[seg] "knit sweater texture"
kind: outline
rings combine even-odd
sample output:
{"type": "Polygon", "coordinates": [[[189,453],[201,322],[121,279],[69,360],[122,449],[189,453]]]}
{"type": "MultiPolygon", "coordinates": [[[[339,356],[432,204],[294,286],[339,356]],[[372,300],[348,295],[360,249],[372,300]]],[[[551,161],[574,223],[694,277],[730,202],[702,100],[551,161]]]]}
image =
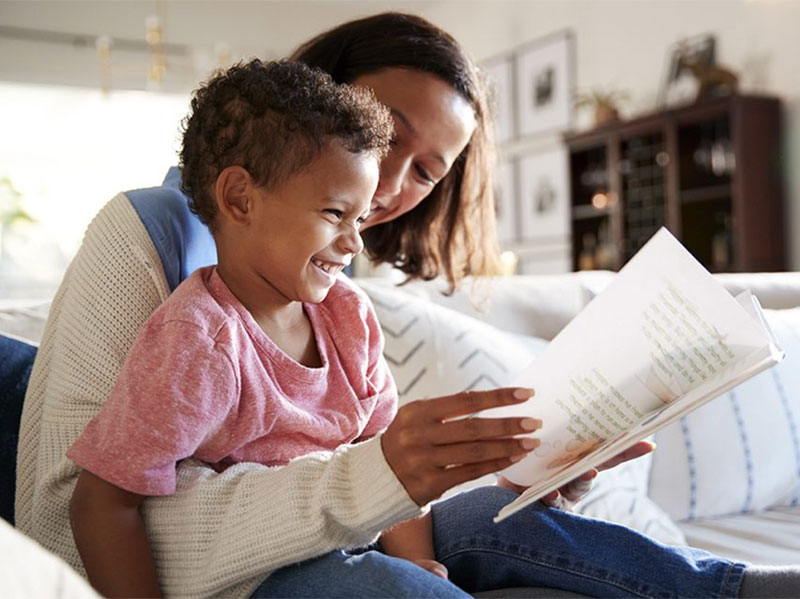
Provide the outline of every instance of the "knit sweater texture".
{"type": "MultiPolygon", "coordinates": [[[[384,459],[379,436],[363,443],[343,446],[332,452],[317,452],[295,459],[285,466],[272,468],[251,463],[237,464],[220,473],[199,462],[188,460],[179,465],[175,494],[146,500],[143,510],[162,590],[167,596],[210,596],[245,597],[275,569],[335,550],[369,544],[383,529],[421,513],[384,459]]],[[[16,498],[16,523],[22,531],[84,573],[70,530],[68,504],[80,469],[64,454],[105,402],[141,326],[170,293],[160,260],[148,235],[127,197],[121,193],[104,207],[89,226],[80,250],[69,267],[54,299],[30,381],[22,417],[18,452],[16,498]]]]}

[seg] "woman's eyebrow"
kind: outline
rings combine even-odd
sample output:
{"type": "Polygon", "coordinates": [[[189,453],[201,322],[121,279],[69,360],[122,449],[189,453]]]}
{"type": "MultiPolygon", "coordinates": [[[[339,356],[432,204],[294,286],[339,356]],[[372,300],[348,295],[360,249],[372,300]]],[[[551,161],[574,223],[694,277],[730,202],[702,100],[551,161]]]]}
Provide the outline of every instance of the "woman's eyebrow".
{"type": "MultiPolygon", "coordinates": [[[[391,114],[397,118],[412,134],[416,134],[416,130],[404,113],[399,110],[395,108],[390,109],[391,114]]],[[[431,156],[442,164],[445,168],[449,168],[447,161],[440,155],[435,153],[431,156]]]]}

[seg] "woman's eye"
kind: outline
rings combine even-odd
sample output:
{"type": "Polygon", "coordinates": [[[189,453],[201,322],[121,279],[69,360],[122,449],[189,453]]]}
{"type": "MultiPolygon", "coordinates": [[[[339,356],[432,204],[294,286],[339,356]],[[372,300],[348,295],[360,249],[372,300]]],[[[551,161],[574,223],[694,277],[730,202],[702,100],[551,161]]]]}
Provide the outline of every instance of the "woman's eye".
{"type": "Polygon", "coordinates": [[[426,183],[431,184],[435,183],[434,179],[420,166],[415,166],[416,171],[420,178],[426,183]]]}

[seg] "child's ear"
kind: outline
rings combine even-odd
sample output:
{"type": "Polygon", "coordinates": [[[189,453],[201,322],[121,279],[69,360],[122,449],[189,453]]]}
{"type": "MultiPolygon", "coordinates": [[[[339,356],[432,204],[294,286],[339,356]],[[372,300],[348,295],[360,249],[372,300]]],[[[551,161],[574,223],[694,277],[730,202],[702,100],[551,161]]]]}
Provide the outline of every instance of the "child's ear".
{"type": "Polygon", "coordinates": [[[254,199],[255,186],[252,178],[247,170],[239,166],[232,166],[224,169],[217,178],[215,188],[215,194],[219,216],[224,219],[230,220],[237,224],[248,224],[252,210],[252,203],[254,199]]]}

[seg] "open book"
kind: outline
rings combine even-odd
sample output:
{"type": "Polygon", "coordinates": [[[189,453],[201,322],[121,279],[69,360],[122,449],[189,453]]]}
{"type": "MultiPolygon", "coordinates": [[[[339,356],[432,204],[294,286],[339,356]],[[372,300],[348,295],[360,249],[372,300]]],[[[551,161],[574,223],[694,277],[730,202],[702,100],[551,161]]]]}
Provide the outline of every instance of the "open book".
{"type": "Polygon", "coordinates": [[[757,300],[748,290],[734,298],[700,265],[664,227],[621,270],[609,286],[595,298],[554,338],[547,348],[512,384],[535,388],[535,396],[523,404],[490,410],[486,416],[531,416],[542,419],[544,427],[533,435],[541,440],[541,446],[502,473],[510,481],[530,488],[501,510],[494,521],[500,521],[586,471],[606,461],[662,427],[783,359],[784,352],[766,323],[757,300]]]}

